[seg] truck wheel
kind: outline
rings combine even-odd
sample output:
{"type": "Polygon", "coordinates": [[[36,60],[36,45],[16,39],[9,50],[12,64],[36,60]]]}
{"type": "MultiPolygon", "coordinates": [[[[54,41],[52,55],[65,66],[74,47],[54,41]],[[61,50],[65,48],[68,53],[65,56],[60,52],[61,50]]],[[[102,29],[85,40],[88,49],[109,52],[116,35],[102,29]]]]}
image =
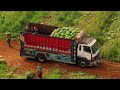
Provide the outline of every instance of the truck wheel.
{"type": "Polygon", "coordinates": [[[37,59],[38,57],[38,61],[42,63],[45,62],[45,58],[46,59],[44,54],[38,54],[37,59]]]}
{"type": "Polygon", "coordinates": [[[78,60],[78,66],[82,67],[83,68],[88,67],[88,63],[89,64],[87,60],[78,60]]]}

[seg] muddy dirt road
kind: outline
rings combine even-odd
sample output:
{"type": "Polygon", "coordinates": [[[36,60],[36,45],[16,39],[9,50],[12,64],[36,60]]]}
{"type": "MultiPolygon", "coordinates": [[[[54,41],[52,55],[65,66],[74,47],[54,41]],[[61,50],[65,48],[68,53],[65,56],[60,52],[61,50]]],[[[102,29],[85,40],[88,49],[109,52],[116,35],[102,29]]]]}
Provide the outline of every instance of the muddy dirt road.
{"type": "MultiPolygon", "coordinates": [[[[101,62],[99,66],[97,67],[81,68],[77,66],[73,65],[67,64],[56,62],[49,61],[49,62],[44,63],[40,63],[40,64],[43,68],[43,76],[44,74],[44,73],[53,68],[59,68],[63,70],[65,72],[80,71],[82,71],[90,73],[95,75],[99,77],[97,78],[112,79],[120,79],[120,63],[115,63],[109,62],[105,60],[101,60],[101,62]]],[[[7,61],[7,65],[10,66],[19,66],[25,69],[26,70],[34,70],[32,71],[36,72],[36,66],[37,66],[39,62],[36,60],[32,59],[28,59],[24,57],[20,57],[19,52],[19,42],[13,41],[12,42],[12,46],[13,47],[9,48],[6,42],[6,40],[0,39],[0,56],[1,54],[6,61],[7,61]]]]}

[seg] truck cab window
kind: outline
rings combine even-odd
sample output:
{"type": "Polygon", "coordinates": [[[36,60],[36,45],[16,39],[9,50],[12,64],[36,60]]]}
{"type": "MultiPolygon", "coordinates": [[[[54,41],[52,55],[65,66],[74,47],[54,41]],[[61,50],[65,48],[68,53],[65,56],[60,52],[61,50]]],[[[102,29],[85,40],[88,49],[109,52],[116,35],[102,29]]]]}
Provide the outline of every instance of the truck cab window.
{"type": "Polygon", "coordinates": [[[79,49],[81,52],[81,46],[80,44],[79,49]]]}
{"type": "Polygon", "coordinates": [[[86,46],[82,46],[84,47],[84,51],[90,53],[91,53],[91,51],[90,47],[86,46]]]}

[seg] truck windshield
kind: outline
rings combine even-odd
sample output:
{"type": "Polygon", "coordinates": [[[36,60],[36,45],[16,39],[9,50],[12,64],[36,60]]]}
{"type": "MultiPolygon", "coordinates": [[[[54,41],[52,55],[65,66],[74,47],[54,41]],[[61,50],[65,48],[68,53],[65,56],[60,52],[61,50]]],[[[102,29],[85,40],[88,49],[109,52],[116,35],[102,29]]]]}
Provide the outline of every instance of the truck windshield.
{"type": "Polygon", "coordinates": [[[93,44],[92,48],[92,52],[94,55],[99,48],[96,42],[95,44],[93,44]]]}

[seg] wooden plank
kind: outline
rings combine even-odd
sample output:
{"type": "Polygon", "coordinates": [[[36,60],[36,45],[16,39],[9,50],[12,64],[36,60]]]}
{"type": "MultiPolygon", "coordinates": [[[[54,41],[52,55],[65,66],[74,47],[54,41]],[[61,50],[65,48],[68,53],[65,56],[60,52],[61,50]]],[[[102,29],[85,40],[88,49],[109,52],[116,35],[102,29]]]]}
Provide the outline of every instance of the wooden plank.
{"type": "Polygon", "coordinates": [[[23,37],[20,33],[20,40],[24,42],[25,44],[25,40],[24,35],[23,37]]]}

